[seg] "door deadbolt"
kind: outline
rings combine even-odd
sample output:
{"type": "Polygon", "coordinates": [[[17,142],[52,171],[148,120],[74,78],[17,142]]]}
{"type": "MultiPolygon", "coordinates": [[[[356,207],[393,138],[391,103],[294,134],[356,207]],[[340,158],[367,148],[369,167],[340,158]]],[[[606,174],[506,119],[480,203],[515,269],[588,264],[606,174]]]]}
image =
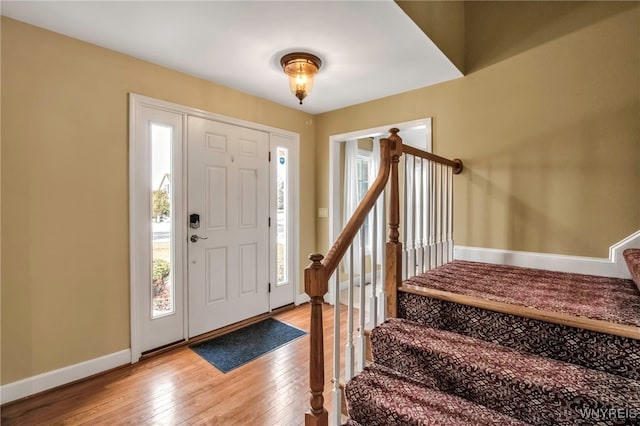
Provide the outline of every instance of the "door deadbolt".
{"type": "Polygon", "coordinates": [[[189,224],[190,228],[194,229],[198,229],[200,226],[200,218],[199,214],[191,214],[189,218],[189,224]]]}
{"type": "Polygon", "coordinates": [[[201,237],[195,234],[190,236],[190,241],[194,243],[198,241],[199,239],[203,239],[204,240],[208,239],[208,237],[201,237]]]}

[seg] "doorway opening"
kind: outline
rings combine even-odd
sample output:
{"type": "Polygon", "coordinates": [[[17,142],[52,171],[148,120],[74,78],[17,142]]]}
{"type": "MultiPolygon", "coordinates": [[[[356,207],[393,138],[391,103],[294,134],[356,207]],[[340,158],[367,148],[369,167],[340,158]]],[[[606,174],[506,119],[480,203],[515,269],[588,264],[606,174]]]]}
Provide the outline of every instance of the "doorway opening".
{"type": "MultiPolygon", "coordinates": [[[[331,136],[329,140],[329,159],[330,163],[329,178],[329,247],[333,244],[344,226],[344,221],[350,217],[350,208],[354,210],[359,201],[359,194],[364,194],[378,171],[379,159],[379,140],[388,136],[389,129],[395,127],[400,129],[399,134],[403,138],[403,143],[429,152],[432,150],[432,118],[426,118],[417,120],[365,129],[331,136]]],[[[365,281],[371,282],[371,274],[376,274],[376,281],[381,283],[384,269],[384,243],[367,241],[372,233],[365,231],[365,245],[355,240],[351,250],[358,251],[360,246],[365,246],[364,257],[359,252],[354,254],[353,272],[348,262],[344,262],[340,267],[340,288],[345,288],[350,274],[358,275],[360,270],[359,259],[364,258],[367,266],[365,281]],[[376,244],[376,252],[381,254],[380,263],[373,267],[369,265],[369,256],[372,244],[376,244]]],[[[377,209],[375,224],[377,235],[385,235],[386,219],[383,196],[377,209]]],[[[330,285],[327,299],[330,304],[335,304],[334,285],[330,285]]],[[[383,284],[377,290],[383,297],[383,284]]],[[[381,311],[379,317],[384,317],[381,311]]]]}

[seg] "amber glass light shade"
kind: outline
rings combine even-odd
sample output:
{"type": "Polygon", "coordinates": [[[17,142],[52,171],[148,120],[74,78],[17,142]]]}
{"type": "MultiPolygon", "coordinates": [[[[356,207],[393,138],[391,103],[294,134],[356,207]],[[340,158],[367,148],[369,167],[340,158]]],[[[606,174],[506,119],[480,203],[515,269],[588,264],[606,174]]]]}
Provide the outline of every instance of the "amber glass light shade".
{"type": "Polygon", "coordinates": [[[294,95],[298,98],[301,105],[304,98],[311,92],[313,85],[315,75],[318,71],[321,65],[321,60],[316,56],[308,53],[300,52],[296,52],[283,56],[280,62],[286,75],[288,76],[290,89],[294,95]]]}

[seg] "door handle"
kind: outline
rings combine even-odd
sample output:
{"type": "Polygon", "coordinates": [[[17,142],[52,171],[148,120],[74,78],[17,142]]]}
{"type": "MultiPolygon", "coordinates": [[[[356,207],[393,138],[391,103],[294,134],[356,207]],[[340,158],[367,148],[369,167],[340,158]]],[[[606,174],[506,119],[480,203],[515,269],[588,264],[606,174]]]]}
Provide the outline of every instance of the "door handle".
{"type": "Polygon", "coordinates": [[[205,240],[209,238],[207,237],[201,237],[195,234],[190,236],[190,241],[194,243],[198,241],[199,239],[203,239],[205,240]]]}

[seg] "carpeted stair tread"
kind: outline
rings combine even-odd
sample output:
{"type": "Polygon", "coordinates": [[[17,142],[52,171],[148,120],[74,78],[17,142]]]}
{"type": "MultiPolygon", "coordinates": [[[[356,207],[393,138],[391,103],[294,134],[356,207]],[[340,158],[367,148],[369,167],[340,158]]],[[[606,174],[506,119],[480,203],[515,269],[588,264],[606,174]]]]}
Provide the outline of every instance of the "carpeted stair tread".
{"type": "Polygon", "coordinates": [[[581,424],[581,418],[588,415],[590,409],[621,409],[640,406],[640,382],[626,378],[518,351],[499,345],[459,334],[431,328],[404,319],[391,319],[372,330],[371,335],[374,362],[396,371],[402,376],[409,377],[425,386],[453,394],[529,423],[540,424],[581,424]]]}
{"type": "Polygon", "coordinates": [[[345,390],[349,415],[353,425],[381,426],[444,425],[522,425],[527,424],[459,397],[432,389],[399,374],[385,367],[374,363],[367,367],[347,384],[345,390]]]}
{"type": "Polygon", "coordinates": [[[640,381],[640,340],[598,332],[507,314],[410,293],[400,292],[398,296],[398,316],[430,327],[453,332],[509,347],[521,351],[579,365],[640,381]]]}
{"type": "Polygon", "coordinates": [[[528,307],[581,317],[640,327],[640,291],[632,280],[626,279],[570,273],[460,260],[455,260],[449,263],[407,280],[407,284],[455,293],[508,304],[528,307]]]}

